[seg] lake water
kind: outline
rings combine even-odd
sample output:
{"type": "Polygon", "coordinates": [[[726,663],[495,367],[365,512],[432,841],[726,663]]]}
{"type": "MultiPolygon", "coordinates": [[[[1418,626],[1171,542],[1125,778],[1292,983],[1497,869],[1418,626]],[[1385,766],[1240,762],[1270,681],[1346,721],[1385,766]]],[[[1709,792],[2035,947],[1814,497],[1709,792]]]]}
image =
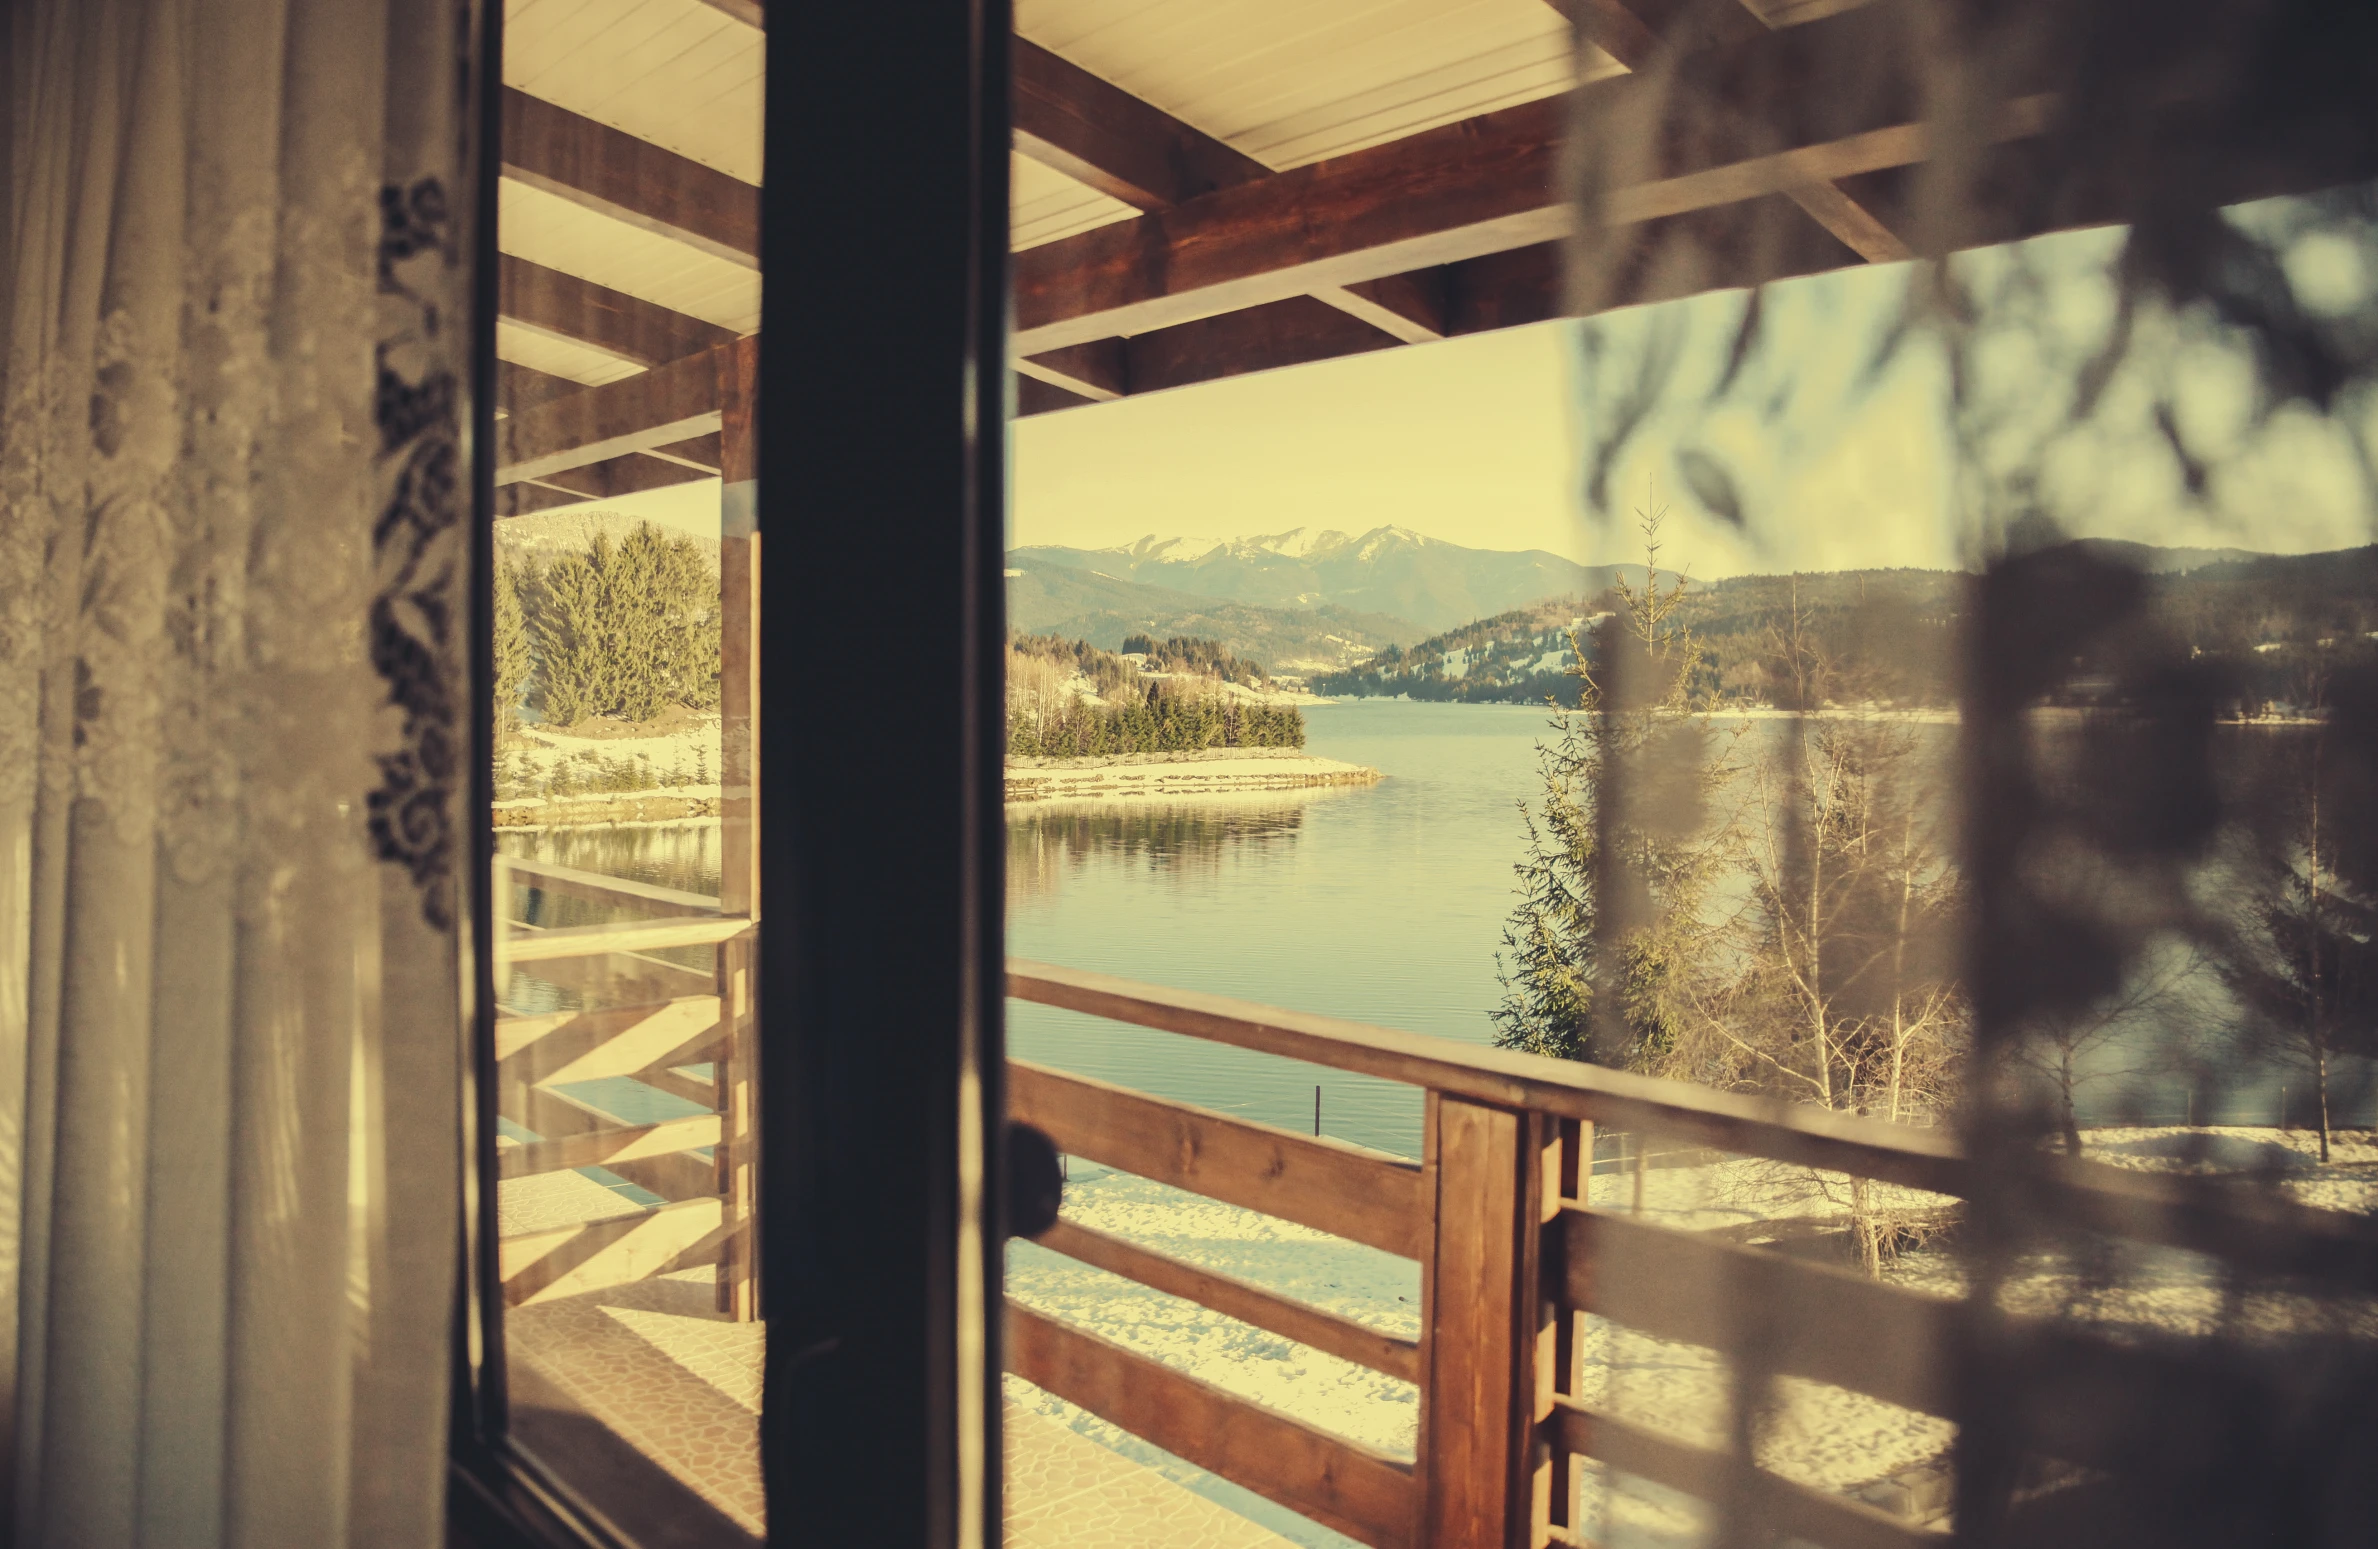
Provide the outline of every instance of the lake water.
{"type": "MultiPolygon", "coordinates": [[[[1057,810],[1010,809],[1008,933],[1013,955],[1475,1042],[1491,1042],[1490,1012],[1501,996],[1495,963],[1524,835],[1516,803],[1535,794],[1536,746],[1548,719],[1539,708],[1370,700],[1306,708],[1309,751],[1381,769],[1379,784],[1216,805],[1057,810]]],[[[1324,1133],[1412,1156],[1419,1150],[1420,1104],[1415,1089],[1041,1007],[1010,1003],[1010,1053],[1262,1121],[1310,1130],[1317,1084],[1324,1133]]]]}
{"type": "MultiPolygon", "coordinates": [[[[1524,834],[1516,803],[1537,795],[1536,746],[1548,731],[1541,708],[1369,700],[1306,708],[1309,750],[1382,770],[1378,785],[1172,804],[1010,809],[1008,950],[1021,957],[1484,1044],[1501,994],[1496,963],[1524,834]]],[[[1319,1090],[1321,1130],[1330,1135],[1410,1156],[1420,1148],[1420,1098],[1407,1087],[1028,1004],[1010,1002],[1009,1047],[1012,1055],[1270,1123],[1310,1131],[1319,1090]]],[[[716,892],[719,863],[714,823],[505,833],[505,851],[697,891],[716,892]]],[[[2270,1123],[2284,1077],[2238,1074],[2208,1121],[2270,1123]]],[[[2152,1116],[2178,1120],[2185,1100],[2177,1088],[2151,1101],[2152,1116]]],[[[2101,1110],[2114,1094],[2110,1083],[2083,1100],[2101,1110]]],[[[1945,753],[1953,727],[1923,728],[1945,753]]],[[[525,984],[523,1001],[550,993],[525,984]]],[[[2366,1096],[2350,1105],[2362,1123],[2366,1096]]]]}

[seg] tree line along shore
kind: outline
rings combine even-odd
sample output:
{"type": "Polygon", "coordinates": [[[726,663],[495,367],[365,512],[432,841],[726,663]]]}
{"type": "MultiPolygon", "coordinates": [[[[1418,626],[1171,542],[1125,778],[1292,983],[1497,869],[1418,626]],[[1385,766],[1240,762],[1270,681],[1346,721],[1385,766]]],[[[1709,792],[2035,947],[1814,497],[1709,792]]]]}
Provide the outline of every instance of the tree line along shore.
{"type": "Polygon", "coordinates": [[[1124,642],[1135,650],[1118,653],[1054,636],[1011,636],[1007,655],[1006,750],[1011,758],[1095,758],[1131,754],[1195,753],[1215,749],[1303,749],[1307,733],[1298,706],[1265,697],[1271,681],[1260,664],[1237,657],[1212,640],[1180,636],[1160,643],[1142,635],[1124,642]]]}

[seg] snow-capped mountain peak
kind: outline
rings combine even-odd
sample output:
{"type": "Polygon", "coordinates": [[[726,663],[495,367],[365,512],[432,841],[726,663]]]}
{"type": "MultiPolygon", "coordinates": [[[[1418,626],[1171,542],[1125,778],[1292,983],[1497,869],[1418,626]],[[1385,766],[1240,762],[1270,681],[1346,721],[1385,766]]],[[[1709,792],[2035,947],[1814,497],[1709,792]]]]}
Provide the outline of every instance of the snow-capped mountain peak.
{"type": "Polygon", "coordinates": [[[1608,583],[1608,577],[1544,551],[1481,551],[1388,524],[1351,536],[1341,530],[1306,527],[1226,538],[1151,533],[1133,542],[1097,550],[1048,548],[1027,551],[1043,559],[1202,597],[1276,608],[1335,606],[1408,620],[1438,630],[1559,595],[1590,595],[1608,583]]]}
{"type": "Polygon", "coordinates": [[[1230,549],[1235,541],[1208,537],[1176,536],[1166,537],[1151,533],[1133,542],[1102,551],[1127,556],[1133,563],[1185,563],[1200,560],[1218,551],[1230,549]]]}

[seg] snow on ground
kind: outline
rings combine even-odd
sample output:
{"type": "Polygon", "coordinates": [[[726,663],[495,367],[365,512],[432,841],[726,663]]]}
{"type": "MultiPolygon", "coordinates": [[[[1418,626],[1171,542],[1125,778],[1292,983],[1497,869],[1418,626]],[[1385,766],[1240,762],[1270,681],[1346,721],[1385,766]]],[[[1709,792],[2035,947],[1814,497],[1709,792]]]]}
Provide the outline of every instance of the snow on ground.
{"type": "MultiPolygon", "coordinates": [[[[1009,1248],[1007,1294],[1229,1391],[1397,1456],[1411,1457],[1418,1409],[1414,1387],[1020,1241],[1009,1248]]],[[[1418,1266],[1410,1261],[1132,1176],[1079,1167],[1065,1194],[1066,1215],[1088,1225],[1410,1338],[1419,1328],[1418,1266]]],[[[2127,1247],[2105,1275],[2062,1262],[2033,1262],[2005,1294],[2010,1311],[2187,1335],[2301,1332],[2327,1325],[2378,1337],[2378,1306],[2317,1304],[2297,1294],[2259,1291],[2226,1301],[2217,1268],[2198,1254],[2127,1247]]],[[[1821,1383],[1783,1378],[1753,1445],[1762,1466],[1811,1486],[1847,1492],[1942,1460],[1955,1436],[1950,1423],[1821,1383]]],[[[2316,1136],[2265,1129],[2171,1129],[2085,1131],[2088,1153],[2118,1166],[2266,1174],[2303,1202],[2364,1211],[2378,1204],[2378,1146],[2366,1132],[2334,1140],[2330,1165],[2318,1166],[2316,1136]]],[[[1714,1157],[1702,1163],[1596,1175],[1591,1201],[1669,1228],[1736,1235],[1762,1221],[1842,1217],[1848,1204],[1846,1181],[1752,1159],[1714,1157]]],[[[1729,1368],[1714,1350],[1662,1341],[1589,1317],[1580,1340],[1587,1402],[1687,1443],[1726,1448],[1732,1407],[1729,1368]]],[[[1703,1541],[1711,1518],[1695,1499],[1589,1465],[1584,1489],[1588,1537],[1613,1549],[1667,1549],[1703,1541]]],[[[1314,1549],[1337,1549],[1348,1542],[1011,1377],[1010,1392],[1021,1402],[1314,1549]]],[[[1907,1290],[1954,1297],[1963,1286],[1953,1253],[1931,1249],[1902,1256],[1888,1277],[1907,1290]]],[[[1948,1202],[1938,1196],[1876,1184],[1869,1203],[1893,1214],[1925,1216],[1948,1202]]]]}
{"type": "Polygon", "coordinates": [[[721,724],[718,715],[687,716],[673,726],[665,722],[647,733],[626,725],[603,735],[577,735],[541,726],[524,727],[507,742],[497,760],[499,786],[533,795],[529,787],[552,781],[556,774],[568,768],[582,793],[597,786],[599,772],[629,763],[654,782],[642,792],[661,791],[685,795],[718,795],[721,764],[721,724]]]}
{"type": "MultiPolygon", "coordinates": [[[[1007,1295],[1238,1394],[1398,1456],[1411,1457],[1417,1416],[1417,1388],[1019,1240],[1008,1247],[1007,1295]]],[[[1092,1173],[1077,1163],[1064,1200],[1067,1217],[1408,1338],[1418,1335],[1420,1291],[1417,1263],[1123,1173],[1092,1173]]],[[[1009,1392],[1018,1402],[1167,1475],[1188,1488],[1313,1549],[1337,1549],[1352,1542],[1160,1450],[1072,1405],[1010,1377],[1009,1392]]]]}
{"type": "MultiPolygon", "coordinates": [[[[1235,1393],[1398,1457],[1412,1457],[1418,1411],[1415,1387],[1020,1241],[1009,1248],[1007,1295],[1235,1393]]],[[[1414,1262],[1129,1175],[1110,1173],[1068,1184],[1065,1210],[1069,1218],[1408,1338],[1418,1335],[1419,1275],[1414,1262]]],[[[1945,1423],[1820,1384],[1786,1381],[1761,1444],[1762,1460],[1792,1477],[1837,1488],[1863,1484],[1943,1453],[1952,1433],[1945,1423]]],[[[1591,1319],[1583,1350],[1592,1402],[1702,1446],[1725,1445],[1727,1371],[1715,1352],[1658,1341],[1591,1319]]],[[[1011,1391],[1028,1407],[1147,1463],[1302,1544],[1338,1547],[1345,1540],[1188,1465],[1045,1393],[1011,1380],[1011,1391]]],[[[1589,1508],[1606,1514],[1617,1544],[1687,1543],[1700,1533],[1701,1507],[1688,1499],[1632,1480],[1613,1494],[1588,1481],[1589,1508]]],[[[1720,1187],[1733,1206],[1706,1199],[1722,1168],[1658,1170],[1647,1175],[1646,1214],[1692,1218],[1743,1206],[1741,1188],[1720,1187]]],[[[1597,1199],[1632,1192],[1631,1178],[1597,1179],[1597,1199]]]]}
{"type": "Polygon", "coordinates": [[[2378,1137],[2365,1130],[2331,1132],[2331,1162],[2319,1163],[2319,1135],[2313,1130],[2248,1127],[2192,1128],[2169,1126],[2097,1129],[2083,1133],[2085,1155],[2110,1164],[2152,1171],[2224,1173],[2266,1177],[2301,1204],[2362,1214],[2378,1213],[2378,1137]]]}

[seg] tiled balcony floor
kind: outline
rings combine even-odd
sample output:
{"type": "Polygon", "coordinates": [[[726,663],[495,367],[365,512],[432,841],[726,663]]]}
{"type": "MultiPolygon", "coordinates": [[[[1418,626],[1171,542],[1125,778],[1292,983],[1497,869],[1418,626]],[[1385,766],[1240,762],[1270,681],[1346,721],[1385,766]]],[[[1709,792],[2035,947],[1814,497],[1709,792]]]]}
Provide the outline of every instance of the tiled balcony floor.
{"type": "MultiPolygon", "coordinates": [[[[527,1362],[591,1416],[618,1433],[748,1530],[758,1532],[762,1514],[756,1426],[761,1387],[762,1327],[723,1320],[714,1310],[709,1270],[694,1271],[512,1311],[507,1326],[512,1357],[527,1362]]],[[[1006,1543],[1030,1549],[1288,1549],[1287,1539],[1012,1401],[1006,1406],[1006,1543]]]]}

